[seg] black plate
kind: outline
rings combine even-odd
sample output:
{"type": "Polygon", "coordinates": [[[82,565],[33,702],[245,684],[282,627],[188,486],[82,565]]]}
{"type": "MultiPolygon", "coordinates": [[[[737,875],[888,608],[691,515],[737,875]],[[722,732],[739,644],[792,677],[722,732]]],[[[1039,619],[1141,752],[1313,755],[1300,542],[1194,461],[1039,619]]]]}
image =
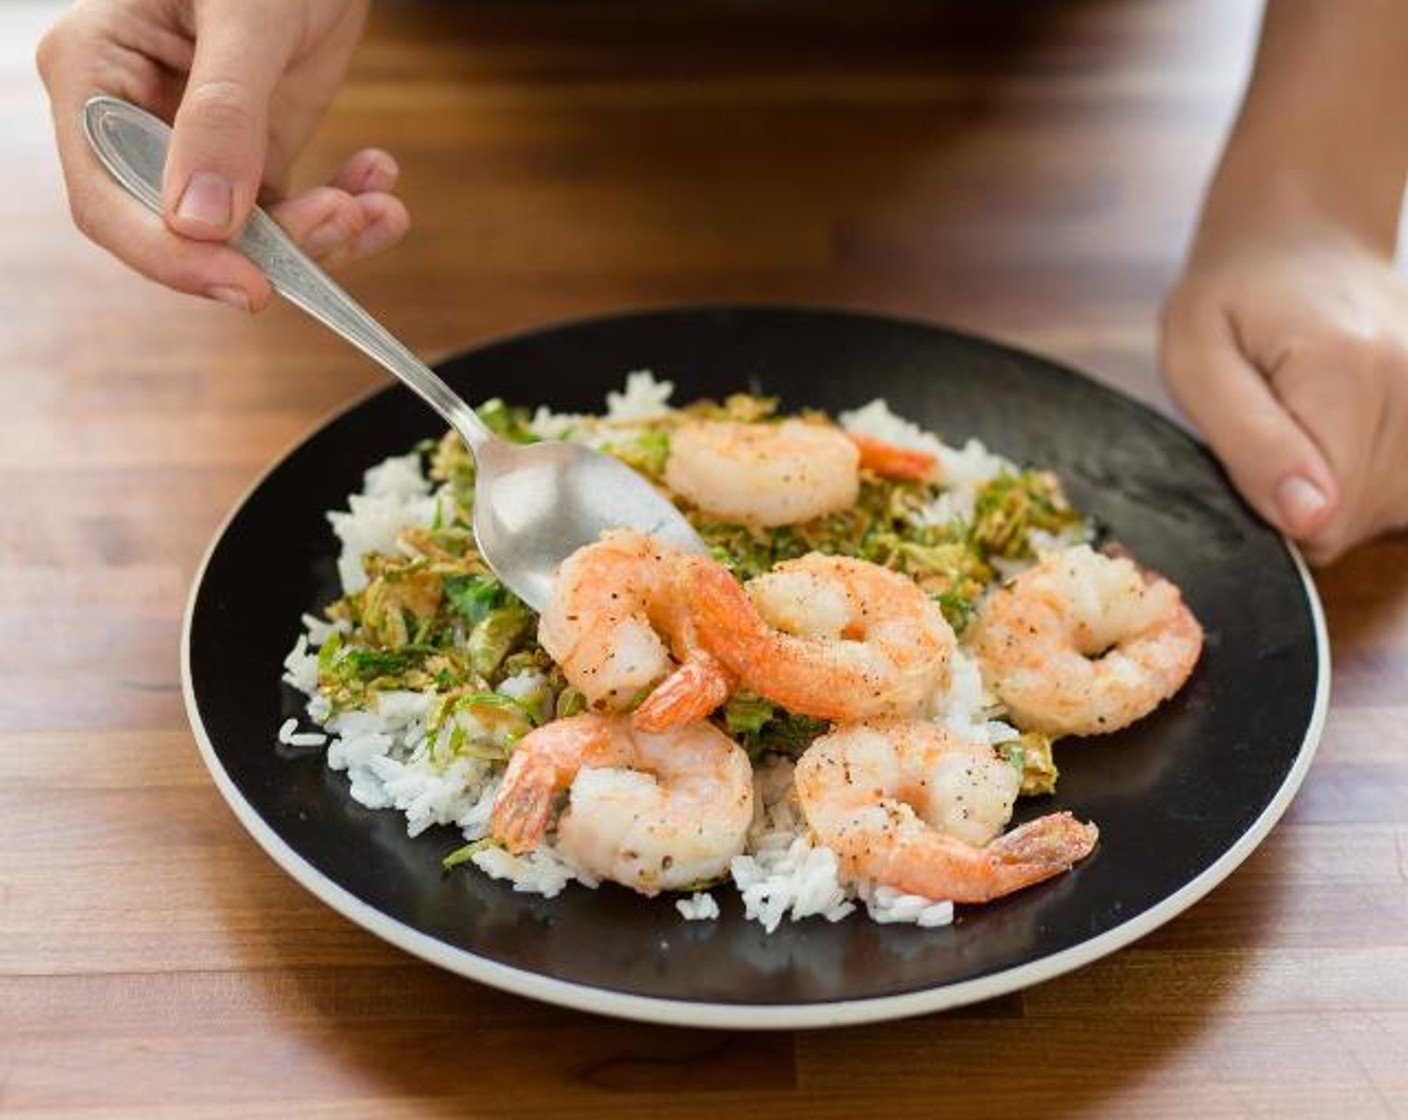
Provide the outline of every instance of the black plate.
{"type": "Polygon", "coordinates": [[[349,800],[344,776],[326,769],[320,753],[276,747],[276,730],[301,699],[280,684],[281,662],[299,632],[299,617],[335,594],[335,543],[324,515],[359,487],[363,469],[441,431],[439,420],[405,390],[389,388],[332,419],[278,464],[240,505],[213,545],[188,609],[184,671],[189,714],[209,767],[241,821],[280,864],[331,906],[399,946],[465,976],[535,997],[610,1014],[695,1025],[804,1026],[893,1017],[970,1002],[1056,975],[1127,944],[1187,907],[1240,864],[1283,812],[1307,768],[1323,719],[1329,680],[1319,601],[1296,555],[1242,504],[1205,448],[1151,410],[1052,362],[933,326],[833,311],[766,308],[708,308],[650,312],[565,325],[499,342],[446,361],[440,371],[464,396],[593,412],[630,369],[647,368],[676,384],[676,402],[751,387],[780,396],[784,405],[840,410],[882,395],[895,410],[958,444],[975,435],[998,453],[1058,470],[1075,500],[1119,540],[1178,584],[1208,631],[1205,657],[1176,700],[1127,732],[1059,747],[1059,796],[1024,808],[1027,816],[1065,807],[1102,828],[1097,852],[1070,874],[992,905],[962,909],[954,926],[933,930],[877,925],[860,916],[785,924],[771,935],[743,918],[736,894],[721,889],[722,920],[686,923],[667,900],[645,901],[623,889],[570,887],[554,901],[522,895],[469,869],[445,875],[439,861],[459,840],[448,828],[408,840],[400,813],[368,811],[349,800]]]}

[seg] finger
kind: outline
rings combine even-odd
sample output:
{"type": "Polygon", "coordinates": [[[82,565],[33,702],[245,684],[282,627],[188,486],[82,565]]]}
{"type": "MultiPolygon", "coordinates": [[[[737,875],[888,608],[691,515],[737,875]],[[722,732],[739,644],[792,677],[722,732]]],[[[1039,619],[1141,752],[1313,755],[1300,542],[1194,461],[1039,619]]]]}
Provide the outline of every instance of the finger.
{"type": "Polygon", "coordinates": [[[1337,483],[1338,499],[1335,515],[1304,536],[1320,545],[1323,552],[1350,531],[1361,519],[1366,503],[1364,490],[1375,445],[1376,417],[1381,414],[1380,387],[1374,367],[1376,357],[1351,339],[1337,337],[1290,354],[1271,374],[1270,385],[1276,397],[1304,430],[1311,433],[1337,483]]]}
{"type": "Polygon", "coordinates": [[[271,103],[269,141],[262,187],[273,196],[267,201],[276,201],[289,194],[292,165],[324,115],[346,73],[370,7],[370,0],[324,0],[320,3],[304,0],[299,4],[307,13],[304,43],[292,61],[271,103]]]}
{"type": "Polygon", "coordinates": [[[241,0],[237,3],[205,3],[195,6],[195,51],[185,93],[175,117],[163,188],[164,216],[173,230],[186,236],[206,240],[225,240],[238,233],[258,195],[267,150],[269,106],[276,86],[300,42],[303,27],[297,16],[300,6],[280,0],[241,0]]]}
{"type": "Polygon", "coordinates": [[[403,203],[396,196],[374,192],[355,196],[333,187],[318,187],[274,205],[270,209],[271,215],[308,254],[326,265],[334,267],[384,250],[399,242],[409,228],[409,217],[403,203]]]}
{"type": "Polygon", "coordinates": [[[357,197],[367,222],[353,249],[353,259],[360,259],[380,253],[398,244],[409,231],[410,221],[409,214],[403,201],[395,195],[374,192],[357,197]]]}
{"type": "Polygon", "coordinates": [[[1341,558],[1348,549],[1350,543],[1346,541],[1335,541],[1322,544],[1313,540],[1300,543],[1301,552],[1308,564],[1315,568],[1323,568],[1331,565],[1341,558]]]}
{"type": "Polygon", "coordinates": [[[272,292],[264,274],[239,252],[222,243],[197,241],[172,232],[161,218],[119,191],[119,197],[86,202],[86,196],[107,189],[104,183],[84,183],[71,188],[76,221],[87,235],[141,274],[171,289],[218,300],[245,311],[261,311],[270,301],[272,292]],[[86,211],[102,214],[97,220],[79,219],[77,215],[86,211]]]}
{"type": "MultiPolygon", "coordinates": [[[[123,12],[92,5],[71,8],[39,45],[36,62],[52,101],[54,129],[73,222],[87,237],[142,274],[176,290],[220,299],[246,309],[260,309],[268,303],[271,293],[262,273],[239,254],[223,246],[190,242],[169,231],[163,222],[118,186],[93,155],[82,126],[82,103],[94,90],[102,90],[164,112],[168,110],[161,68],[178,69],[188,60],[185,41],[177,35],[147,28],[147,53],[131,52],[122,56],[122,66],[113,67],[110,39],[114,33],[107,20],[118,20],[123,12]]],[[[122,34],[132,34],[132,28],[123,26],[122,34]]]]}
{"type": "Polygon", "coordinates": [[[1166,317],[1163,335],[1163,362],[1174,397],[1207,437],[1240,492],[1262,517],[1293,538],[1311,537],[1329,522],[1341,500],[1336,478],[1316,442],[1278,400],[1264,376],[1243,355],[1224,316],[1215,314],[1197,319],[1175,308],[1166,317]]]}
{"type": "Polygon", "coordinates": [[[388,153],[379,149],[362,149],[349,158],[332,178],[328,184],[354,195],[374,192],[388,193],[393,190],[399,178],[400,170],[397,161],[388,153]]]}
{"type": "Polygon", "coordinates": [[[1408,385],[1408,347],[1393,323],[1367,327],[1348,325],[1293,354],[1271,378],[1279,397],[1313,431],[1340,483],[1341,505],[1335,516],[1305,543],[1307,555],[1316,563],[1329,563],[1357,542],[1399,524],[1404,492],[1397,466],[1402,445],[1403,386],[1408,385]]]}
{"type": "Polygon", "coordinates": [[[363,259],[383,252],[399,243],[409,230],[410,222],[409,215],[402,200],[395,195],[373,193],[359,196],[358,200],[363,210],[367,223],[352,249],[351,259],[363,259]]]}

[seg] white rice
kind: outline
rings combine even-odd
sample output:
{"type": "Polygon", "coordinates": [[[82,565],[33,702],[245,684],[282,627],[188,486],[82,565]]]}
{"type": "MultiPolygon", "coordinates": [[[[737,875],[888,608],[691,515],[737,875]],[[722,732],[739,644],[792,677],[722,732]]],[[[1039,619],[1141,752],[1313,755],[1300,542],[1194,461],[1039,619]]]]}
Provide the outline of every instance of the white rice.
{"type": "Polygon", "coordinates": [[[573,868],[550,847],[544,845],[524,855],[514,855],[501,848],[488,846],[471,855],[471,861],[481,870],[493,878],[509,881],[516,892],[540,894],[548,898],[556,897],[570,882],[577,881],[588,887],[597,887],[597,881],[573,868]]]}
{"type": "Polygon", "coordinates": [[[651,372],[643,370],[628,373],[624,388],[621,392],[611,391],[606,394],[606,419],[617,422],[636,422],[659,418],[668,412],[670,399],[674,390],[674,383],[667,381],[657,381],[651,372]]]}
{"type": "Polygon", "coordinates": [[[429,496],[430,482],[422,473],[417,454],[386,459],[365,473],[363,492],[349,496],[349,510],[329,512],[328,518],[341,545],[337,571],[344,591],[349,594],[362,589],[367,584],[361,558],[368,552],[396,553],[402,551],[397,538],[410,526],[430,526],[436,517],[436,499],[429,496]]]}
{"type": "Polygon", "coordinates": [[[951,901],[930,899],[923,896],[903,893],[890,886],[882,884],[876,885],[867,883],[862,885],[861,890],[870,919],[882,924],[897,923],[909,923],[928,928],[951,924],[954,917],[954,905],[951,901]]]}
{"type": "Polygon", "coordinates": [[[771,933],[786,916],[794,921],[814,915],[836,922],[856,909],[840,877],[838,856],[829,848],[812,843],[792,786],[793,761],[776,756],[755,769],[755,815],[744,854],[733,858],[730,868],[734,885],[740,891],[747,918],[758,921],[771,933]]]}
{"type": "Polygon", "coordinates": [[[278,733],[278,741],[285,745],[300,747],[313,747],[326,745],[328,736],[319,732],[297,732],[298,721],[294,718],[289,718],[281,726],[278,733]]]}
{"type": "MultiPolygon", "coordinates": [[[[492,763],[443,749],[450,728],[442,728],[440,744],[429,742],[426,723],[434,693],[381,692],[369,709],[329,713],[329,702],[317,693],[317,648],[348,625],[304,615],[302,633],[284,663],[284,681],[307,697],[306,716],[321,730],[300,732],[298,719],[287,719],[277,732],[280,744],[327,747],[328,766],[347,773],[351,797],[365,807],[402,812],[412,837],[433,825],[455,827],[468,843],[487,837],[497,781],[492,763]]],[[[843,876],[836,852],[811,840],[792,788],[792,760],[774,756],[755,770],[756,812],[744,853],[732,860],[731,875],[747,916],[772,932],[783,921],[819,917],[834,923],[863,906],[873,921],[933,927],[953,921],[953,905],[843,876]]],[[[363,490],[349,497],[347,509],[327,515],[341,547],[337,567],[346,594],[365,586],[362,556],[371,551],[398,553],[403,530],[433,523],[439,499],[415,454],[390,458],[365,472],[363,490]]],[[[848,429],[939,455],[947,489],[924,515],[933,524],[971,515],[973,496],[984,481],[1015,466],[973,441],[956,450],[891,411],[881,399],[839,417],[848,429]]],[[[477,869],[522,891],[553,897],[574,881],[594,888],[597,880],[575,868],[549,844],[519,856],[487,844],[469,857],[477,869]]],[[[1015,728],[986,716],[990,708],[975,662],[960,650],[954,656],[951,689],[933,705],[932,717],[955,734],[994,745],[1016,736],[1015,728]]],[[[642,370],[629,375],[621,392],[608,394],[606,419],[618,425],[648,420],[666,411],[674,386],[642,370]]],[[[530,426],[540,437],[580,437],[594,419],[537,409],[530,426]]],[[[702,891],[674,902],[683,920],[713,920],[721,913],[714,894],[702,891]]],[[[540,674],[524,673],[503,682],[498,691],[508,697],[528,697],[546,684],[540,674]]]]}
{"type": "Polygon", "coordinates": [[[546,439],[573,439],[592,446],[599,446],[609,441],[622,425],[645,422],[667,413],[674,388],[673,382],[656,380],[651,372],[642,370],[628,373],[622,390],[607,392],[605,412],[601,416],[555,412],[542,405],[537,408],[528,424],[529,430],[536,436],[546,439]],[[597,423],[603,419],[609,423],[607,427],[597,423]]]}
{"type": "Polygon", "coordinates": [[[710,920],[717,919],[720,915],[720,908],[714,896],[706,892],[696,892],[687,899],[681,898],[676,901],[675,905],[681,916],[687,920],[710,920]]]}
{"type": "Polygon", "coordinates": [[[847,430],[877,438],[900,447],[927,452],[938,456],[943,484],[952,491],[972,493],[984,483],[1002,472],[1014,473],[1018,469],[1012,461],[988,451],[980,441],[970,438],[962,448],[955,448],[942,442],[938,437],[891,411],[885,399],[875,399],[860,408],[840,413],[837,421],[847,430]]]}
{"type": "Polygon", "coordinates": [[[312,641],[309,633],[299,635],[294,647],[286,657],[283,663],[285,671],[282,679],[293,688],[307,695],[311,698],[316,694],[318,679],[318,661],[315,653],[309,652],[312,641]]]}

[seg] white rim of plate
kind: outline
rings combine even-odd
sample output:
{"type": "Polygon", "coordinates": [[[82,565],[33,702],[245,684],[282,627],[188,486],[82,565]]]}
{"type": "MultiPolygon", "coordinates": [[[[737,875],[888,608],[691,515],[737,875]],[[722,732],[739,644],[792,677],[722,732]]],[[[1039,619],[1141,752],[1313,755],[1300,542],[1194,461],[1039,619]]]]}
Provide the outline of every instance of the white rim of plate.
{"type": "MultiPolygon", "coordinates": [[[[785,1029],[834,1027],[904,1018],[964,1006],[1020,990],[1068,973],[1133,943],[1188,909],[1229,876],[1258,847],[1286,811],[1307,774],[1322,735],[1328,709],[1330,670],[1328,636],[1320,597],[1299,549],[1288,538],[1282,538],[1299,574],[1311,614],[1316,644],[1317,684],[1311,716],[1294,764],[1262,813],[1232,845],[1192,880],[1153,906],[1112,929],[1060,952],[989,975],[914,992],[855,1000],[796,1004],[735,1004],[641,996],[548,977],[479,957],[393,919],[320,873],[264,821],[228,775],[201,720],[190,669],[190,642],[196,600],[212,557],[238,513],[269,476],[309,437],[303,436],[264,470],[239,498],[216,530],[192,583],[183,617],[180,653],[183,701],[201,756],[223,798],[249,834],[286,873],[330,908],[382,939],[416,957],[461,976],[521,996],[595,1014],[666,1025],[728,1029],[785,1029]]],[[[335,410],[310,430],[309,436],[377,394],[379,388],[335,410]]],[[[1116,387],[1095,380],[1106,389],[1162,414],[1116,387]]],[[[270,750],[277,728],[270,729],[270,750]]]]}

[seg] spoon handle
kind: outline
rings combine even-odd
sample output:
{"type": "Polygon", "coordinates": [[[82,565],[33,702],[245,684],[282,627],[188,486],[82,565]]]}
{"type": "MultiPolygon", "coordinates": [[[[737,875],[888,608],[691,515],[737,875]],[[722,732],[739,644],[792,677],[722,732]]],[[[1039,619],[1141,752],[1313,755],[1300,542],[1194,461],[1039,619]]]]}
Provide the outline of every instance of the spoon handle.
{"type": "MultiPolygon", "coordinates": [[[[430,369],[343,290],[262,209],[255,206],[241,234],[230,243],[264,272],[275,291],[363,351],[410,387],[454,427],[476,455],[495,437],[471,408],[430,369]]],[[[84,105],[84,128],[94,152],[122,186],[151,209],[161,214],[161,194],[170,130],[163,121],[129,102],[100,94],[89,99],[84,105]]]]}

